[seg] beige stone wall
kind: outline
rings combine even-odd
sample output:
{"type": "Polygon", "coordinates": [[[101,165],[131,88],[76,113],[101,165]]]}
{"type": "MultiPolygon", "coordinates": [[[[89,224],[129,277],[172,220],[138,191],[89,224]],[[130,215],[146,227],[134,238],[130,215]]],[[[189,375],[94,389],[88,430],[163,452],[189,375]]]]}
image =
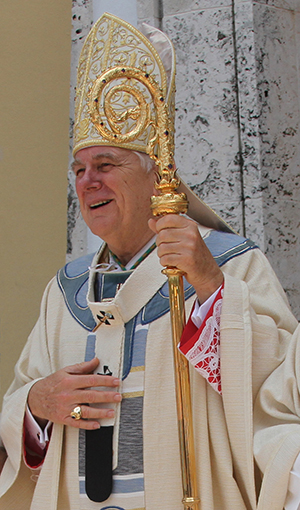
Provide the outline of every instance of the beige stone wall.
{"type": "Polygon", "coordinates": [[[1,71],[0,90],[0,163],[1,167],[0,212],[1,263],[0,276],[0,361],[1,395],[6,390],[13,377],[13,368],[26,339],[38,316],[40,299],[45,285],[65,261],[66,243],[66,228],[69,109],[69,92],[71,37],[71,2],[64,0],[33,0],[29,2],[15,0],[2,2],[0,40],[1,54],[0,67],[1,71]]]}

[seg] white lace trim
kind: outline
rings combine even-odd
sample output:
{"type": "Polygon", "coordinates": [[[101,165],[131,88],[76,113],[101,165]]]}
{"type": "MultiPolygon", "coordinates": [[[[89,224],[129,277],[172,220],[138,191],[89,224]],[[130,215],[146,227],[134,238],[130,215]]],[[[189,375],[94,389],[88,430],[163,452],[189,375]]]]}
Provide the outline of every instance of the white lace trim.
{"type": "MultiPolygon", "coordinates": [[[[220,320],[222,305],[222,297],[214,303],[212,314],[206,320],[200,335],[198,339],[190,350],[187,352],[186,357],[200,374],[207,380],[214,390],[221,394],[220,354],[220,320]]],[[[223,290],[220,295],[223,296],[223,290]]]]}

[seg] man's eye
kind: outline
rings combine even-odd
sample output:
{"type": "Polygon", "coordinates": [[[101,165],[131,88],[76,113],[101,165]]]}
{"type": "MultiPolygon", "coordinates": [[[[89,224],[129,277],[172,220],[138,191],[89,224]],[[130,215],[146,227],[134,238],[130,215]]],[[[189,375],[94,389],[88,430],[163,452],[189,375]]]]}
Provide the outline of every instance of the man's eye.
{"type": "Polygon", "coordinates": [[[110,169],[113,165],[110,163],[103,163],[97,168],[100,170],[105,172],[109,170],[110,170],[110,169]]]}
{"type": "Polygon", "coordinates": [[[86,170],[83,168],[78,168],[80,169],[76,169],[75,172],[75,176],[77,177],[86,170]]]}

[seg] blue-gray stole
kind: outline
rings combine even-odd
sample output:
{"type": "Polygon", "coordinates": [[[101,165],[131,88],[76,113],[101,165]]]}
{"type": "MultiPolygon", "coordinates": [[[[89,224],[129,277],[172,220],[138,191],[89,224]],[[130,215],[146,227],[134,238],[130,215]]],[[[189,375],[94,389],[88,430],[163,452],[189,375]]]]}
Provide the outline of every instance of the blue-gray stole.
{"type": "MultiPolygon", "coordinates": [[[[87,303],[88,280],[89,276],[89,269],[95,254],[89,254],[73,261],[67,264],[57,272],[57,280],[65,301],[67,308],[76,321],[84,328],[89,331],[93,330],[96,324],[87,303]]],[[[221,232],[212,230],[204,240],[214,258],[220,267],[231,259],[257,247],[252,241],[238,235],[225,232],[221,232]]],[[[168,296],[168,284],[167,281],[146,306],[143,315],[143,320],[149,323],[168,312],[169,310],[169,303],[164,297],[168,296]]],[[[105,290],[111,297],[115,296],[115,288],[118,283],[124,283],[116,280],[114,273],[103,273],[103,280],[100,284],[100,294],[101,288],[105,282],[105,290]]],[[[184,279],[185,299],[189,298],[195,292],[192,286],[184,279]]],[[[103,295],[103,298],[108,297],[108,295],[103,295]]]]}
{"type": "MultiPolygon", "coordinates": [[[[112,427],[101,427],[98,431],[80,432],[79,453],[80,494],[88,496],[90,500],[99,502],[104,501],[110,496],[111,492],[131,492],[143,490],[143,435],[142,430],[143,396],[137,398],[123,399],[121,406],[121,427],[119,441],[120,461],[117,469],[112,473],[112,427]],[[126,479],[119,490],[120,481],[128,472],[136,474],[134,480],[135,488],[126,479]],[[93,451],[94,455],[87,457],[89,451],[93,451]],[[113,480],[113,474],[118,475],[117,480],[113,480]]],[[[123,381],[127,378],[137,359],[140,365],[144,365],[144,357],[147,335],[147,325],[169,312],[169,294],[168,281],[162,286],[150,300],[125,326],[124,360],[123,365],[123,381]]],[[[80,258],[68,264],[58,272],[57,279],[68,309],[76,321],[89,332],[93,330],[96,324],[87,303],[87,297],[89,269],[95,254],[91,254],[80,258]]],[[[253,242],[235,234],[212,231],[203,239],[220,267],[231,259],[257,247],[253,242]]],[[[104,272],[97,275],[95,287],[95,300],[100,302],[104,299],[114,298],[119,284],[123,284],[133,271],[119,271],[117,272],[104,272]]],[[[93,333],[88,332],[85,357],[86,362],[95,356],[95,337],[93,333]]],[[[193,288],[184,278],[184,296],[186,300],[195,293],[193,288]]]]}

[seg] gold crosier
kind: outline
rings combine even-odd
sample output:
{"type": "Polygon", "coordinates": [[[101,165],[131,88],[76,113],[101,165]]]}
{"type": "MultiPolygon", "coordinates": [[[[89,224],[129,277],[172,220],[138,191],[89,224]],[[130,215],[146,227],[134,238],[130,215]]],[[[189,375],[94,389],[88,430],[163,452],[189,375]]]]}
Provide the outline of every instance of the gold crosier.
{"type": "MultiPolygon", "coordinates": [[[[133,142],[146,130],[151,127],[153,134],[146,147],[146,152],[155,162],[159,169],[159,177],[156,186],[161,195],[151,197],[151,206],[154,216],[158,216],[170,213],[186,213],[188,204],[186,194],[176,192],[180,182],[176,175],[173,154],[173,139],[169,130],[170,123],[168,106],[165,100],[162,90],[151,75],[138,68],[126,66],[117,66],[103,72],[95,81],[90,91],[89,108],[92,122],[103,139],[115,146],[133,142]],[[114,97],[119,97],[122,93],[132,95],[136,106],[122,112],[115,113],[112,105],[114,97]],[[144,85],[150,93],[156,111],[156,122],[151,120],[150,107],[140,86],[133,85],[137,83],[144,85]],[[133,124],[126,123],[129,118],[134,120],[133,124]],[[124,134],[124,122],[129,129],[124,134]],[[154,154],[154,147],[158,147],[158,155],[154,154]],[[113,80],[117,80],[116,85],[112,85],[113,80]],[[106,94],[104,89],[110,85],[106,94]],[[122,125],[123,133],[121,133],[120,125],[122,125]]],[[[200,501],[197,495],[196,469],[191,406],[189,368],[187,359],[179,352],[177,346],[180,340],[185,323],[184,293],[183,286],[183,272],[173,267],[167,267],[162,272],[168,276],[170,300],[170,308],[172,328],[178,422],[183,492],[183,500],[184,510],[198,510],[200,501]]]]}

